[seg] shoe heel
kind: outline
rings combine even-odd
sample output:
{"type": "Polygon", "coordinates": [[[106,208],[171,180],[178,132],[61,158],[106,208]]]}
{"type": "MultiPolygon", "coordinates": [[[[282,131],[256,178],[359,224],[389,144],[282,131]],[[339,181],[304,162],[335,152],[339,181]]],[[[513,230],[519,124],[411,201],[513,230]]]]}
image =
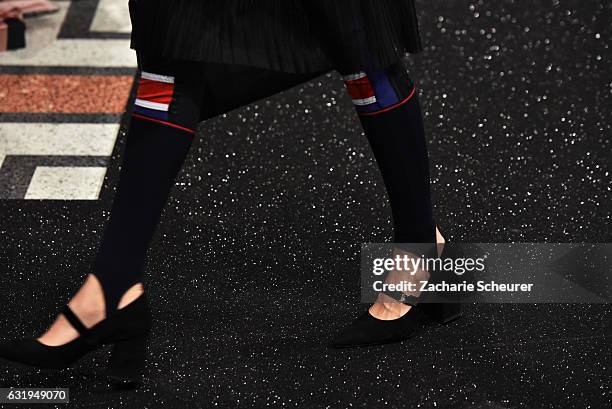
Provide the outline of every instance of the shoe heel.
{"type": "Polygon", "coordinates": [[[462,314],[461,309],[461,303],[432,303],[430,304],[424,304],[424,311],[428,318],[441,324],[447,324],[461,317],[462,314]]]}
{"type": "Polygon", "coordinates": [[[131,338],[119,341],[114,344],[108,366],[108,375],[114,386],[123,389],[133,388],[139,386],[142,382],[147,352],[147,347],[148,333],[131,338]]]}

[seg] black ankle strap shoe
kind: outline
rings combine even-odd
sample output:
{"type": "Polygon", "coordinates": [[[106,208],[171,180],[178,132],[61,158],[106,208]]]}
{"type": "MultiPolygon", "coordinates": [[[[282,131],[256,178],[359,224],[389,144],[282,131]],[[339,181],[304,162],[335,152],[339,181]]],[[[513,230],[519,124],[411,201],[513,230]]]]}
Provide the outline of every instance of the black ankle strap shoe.
{"type": "MultiPolygon", "coordinates": [[[[331,347],[338,348],[361,347],[400,342],[413,336],[423,327],[426,320],[432,320],[445,325],[461,316],[461,303],[447,303],[443,302],[433,303],[421,302],[431,300],[431,297],[422,294],[418,297],[398,291],[385,291],[384,294],[397,302],[411,306],[410,310],[402,316],[393,320],[383,320],[373,317],[368,310],[340,332],[331,343],[331,347]]],[[[431,271],[428,281],[433,281],[437,280],[438,271],[431,271]]],[[[430,252],[437,254],[437,248],[432,248],[430,252]]]]}
{"type": "Polygon", "coordinates": [[[141,383],[146,355],[146,344],[151,325],[150,315],[146,298],[144,294],[126,306],[116,311],[105,319],[90,328],[86,327],[68,306],[63,307],[62,314],[79,333],[79,337],[65,344],[58,346],[49,346],[31,338],[8,341],[0,344],[0,357],[19,363],[41,368],[60,369],[69,367],[87,353],[109,344],[114,345],[109,363],[109,376],[114,380],[127,385],[131,384],[135,385],[141,383]]]}
{"type": "Polygon", "coordinates": [[[405,340],[416,334],[422,325],[423,312],[421,306],[413,306],[409,311],[398,319],[390,320],[381,320],[374,317],[367,310],[347,327],[341,331],[332,342],[331,346],[335,348],[365,347],[400,342],[405,340]]]}

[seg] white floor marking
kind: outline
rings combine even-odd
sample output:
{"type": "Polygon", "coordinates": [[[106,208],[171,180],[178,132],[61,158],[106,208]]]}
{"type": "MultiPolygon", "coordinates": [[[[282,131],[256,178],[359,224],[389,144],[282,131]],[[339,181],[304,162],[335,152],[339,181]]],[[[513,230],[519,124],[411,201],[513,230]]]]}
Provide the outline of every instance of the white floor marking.
{"type": "Polygon", "coordinates": [[[6,155],[68,155],[91,156],[111,156],[119,129],[119,124],[85,124],[81,123],[73,124],[31,123],[0,123],[0,167],[6,155]]]}
{"type": "Polygon", "coordinates": [[[96,13],[89,30],[99,32],[131,33],[131,25],[127,0],[100,0],[96,13]]]}
{"type": "Polygon", "coordinates": [[[134,50],[130,49],[130,44],[129,40],[72,39],[64,39],[55,41],[34,54],[20,54],[20,51],[4,52],[0,58],[0,65],[13,66],[70,66],[103,67],[136,67],[136,58],[134,50]]]}
{"type": "Polygon", "coordinates": [[[97,200],[103,183],[106,171],[106,167],[54,167],[38,166],[35,171],[25,196],[25,199],[38,200],[97,200]]]}

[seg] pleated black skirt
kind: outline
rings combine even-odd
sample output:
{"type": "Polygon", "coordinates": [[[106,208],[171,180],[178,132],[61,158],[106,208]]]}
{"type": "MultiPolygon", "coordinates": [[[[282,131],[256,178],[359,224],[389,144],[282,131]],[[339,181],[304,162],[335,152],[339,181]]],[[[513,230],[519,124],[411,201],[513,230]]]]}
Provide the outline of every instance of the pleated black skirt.
{"type": "Polygon", "coordinates": [[[337,69],[347,73],[389,66],[404,57],[406,53],[418,53],[422,48],[414,0],[130,0],[130,10],[132,21],[132,48],[143,53],[183,60],[216,62],[252,66],[279,71],[305,73],[337,69]]]}

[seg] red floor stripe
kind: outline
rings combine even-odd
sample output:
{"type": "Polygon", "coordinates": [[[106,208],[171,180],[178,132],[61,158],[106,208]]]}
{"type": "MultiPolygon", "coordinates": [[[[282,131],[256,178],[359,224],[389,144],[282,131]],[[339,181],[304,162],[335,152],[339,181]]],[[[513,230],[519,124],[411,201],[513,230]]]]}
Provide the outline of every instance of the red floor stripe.
{"type": "Polygon", "coordinates": [[[47,75],[37,74],[25,75],[1,74],[0,81],[0,112],[63,113],[107,113],[118,114],[124,112],[133,81],[133,76],[94,76],[72,75],[47,75]]]}

